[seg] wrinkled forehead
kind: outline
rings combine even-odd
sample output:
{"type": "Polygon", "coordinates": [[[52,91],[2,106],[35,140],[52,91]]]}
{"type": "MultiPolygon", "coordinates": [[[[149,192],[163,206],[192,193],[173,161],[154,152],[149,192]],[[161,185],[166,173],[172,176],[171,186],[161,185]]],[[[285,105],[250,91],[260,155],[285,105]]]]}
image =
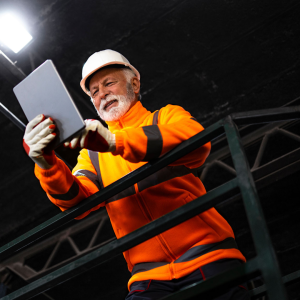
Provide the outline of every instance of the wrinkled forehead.
{"type": "Polygon", "coordinates": [[[119,78],[125,78],[125,76],[123,72],[124,69],[128,69],[130,68],[120,65],[109,65],[98,70],[94,73],[90,75],[87,79],[85,84],[87,89],[90,90],[90,84],[96,80],[97,80],[97,82],[103,78],[102,80],[104,80],[103,76],[104,77],[106,77],[109,75],[115,76],[119,78]]]}

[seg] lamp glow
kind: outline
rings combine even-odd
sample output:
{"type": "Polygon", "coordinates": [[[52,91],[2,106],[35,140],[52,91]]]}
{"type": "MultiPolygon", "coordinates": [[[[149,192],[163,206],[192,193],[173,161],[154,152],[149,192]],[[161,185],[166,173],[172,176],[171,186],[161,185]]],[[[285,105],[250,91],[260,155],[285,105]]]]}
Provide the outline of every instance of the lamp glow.
{"type": "Polygon", "coordinates": [[[27,44],[32,40],[32,36],[27,32],[22,23],[17,17],[9,13],[4,14],[0,15],[0,41],[10,48],[13,52],[17,53],[27,44]]]}

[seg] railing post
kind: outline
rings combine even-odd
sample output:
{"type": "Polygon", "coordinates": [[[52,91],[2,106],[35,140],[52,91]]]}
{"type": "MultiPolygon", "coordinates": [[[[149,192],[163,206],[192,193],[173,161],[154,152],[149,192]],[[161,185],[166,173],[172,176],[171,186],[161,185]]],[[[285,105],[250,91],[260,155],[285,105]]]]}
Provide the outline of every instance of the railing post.
{"type": "Polygon", "coordinates": [[[238,183],[240,188],[247,217],[257,253],[257,258],[267,289],[268,295],[270,300],[287,300],[286,290],[283,284],[281,274],[274,249],[271,242],[266,223],[254,182],[237,128],[230,115],[224,119],[224,127],[233,161],[237,174],[238,183]]]}

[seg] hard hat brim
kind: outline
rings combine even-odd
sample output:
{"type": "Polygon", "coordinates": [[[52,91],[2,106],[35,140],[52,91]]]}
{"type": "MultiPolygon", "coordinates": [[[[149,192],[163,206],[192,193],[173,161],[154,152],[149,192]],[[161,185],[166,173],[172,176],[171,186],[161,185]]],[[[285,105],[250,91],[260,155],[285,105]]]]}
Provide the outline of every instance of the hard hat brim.
{"type": "Polygon", "coordinates": [[[85,85],[86,83],[87,78],[89,77],[96,72],[100,70],[100,69],[110,65],[124,65],[124,67],[128,67],[135,73],[136,77],[140,80],[140,74],[135,67],[134,68],[131,64],[118,61],[111,61],[111,62],[104,64],[95,69],[89,73],[81,80],[80,85],[83,90],[86,94],[90,96],[90,94],[88,90],[87,90],[85,85]]]}

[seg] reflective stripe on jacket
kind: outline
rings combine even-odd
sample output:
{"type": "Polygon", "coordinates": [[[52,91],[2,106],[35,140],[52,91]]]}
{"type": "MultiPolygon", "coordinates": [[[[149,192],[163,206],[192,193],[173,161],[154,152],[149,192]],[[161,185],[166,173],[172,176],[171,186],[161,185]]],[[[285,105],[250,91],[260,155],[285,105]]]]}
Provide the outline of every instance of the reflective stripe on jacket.
{"type": "MultiPolygon", "coordinates": [[[[51,170],[43,170],[36,166],[35,172],[48,196],[51,201],[63,210],[75,205],[83,199],[112,183],[143,165],[149,160],[159,157],[190,137],[204,129],[189,113],[179,106],[169,105],[153,113],[146,110],[138,101],[118,122],[108,122],[109,130],[116,135],[116,151],[112,153],[99,153],[83,149],[80,153],[77,164],[73,170],[73,175],[59,159],[51,170]]],[[[245,261],[244,257],[236,246],[232,229],[226,220],[213,208],[188,220],[123,253],[127,262],[129,271],[133,273],[128,285],[135,281],[152,279],[159,280],[169,280],[185,276],[203,265],[220,259],[233,258],[245,261]]],[[[145,179],[137,183],[92,209],[93,210],[105,205],[117,238],[122,237],[156,219],[204,194],[205,188],[194,170],[203,164],[210,151],[210,142],[145,179]]],[[[78,219],[87,215],[89,211],[81,215],[78,219]]]]}

